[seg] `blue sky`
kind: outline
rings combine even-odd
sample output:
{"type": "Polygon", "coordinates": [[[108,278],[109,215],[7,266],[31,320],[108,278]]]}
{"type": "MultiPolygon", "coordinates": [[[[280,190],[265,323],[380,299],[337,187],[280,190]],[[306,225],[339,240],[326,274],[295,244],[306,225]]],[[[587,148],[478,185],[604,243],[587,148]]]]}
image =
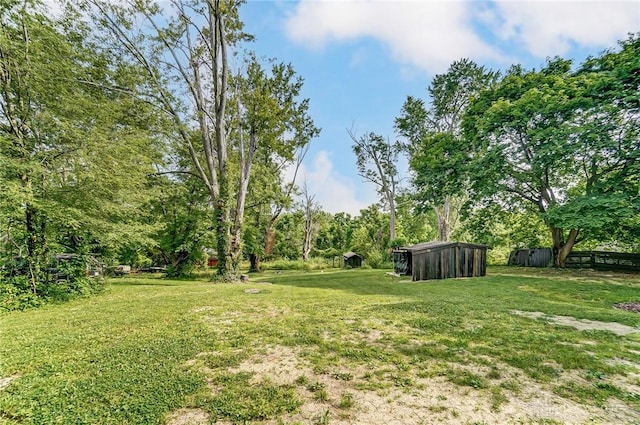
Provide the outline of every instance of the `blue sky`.
{"type": "Polygon", "coordinates": [[[626,38],[628,33],[640,31],[640,1],[458,1],[398,0],[271,1],[250,0],[240,8],[246,31],[257,37],[251,47],[260,55],[291,63],[298,74],[305,79],[303,96],[310,99],[310,114],[322,131],[320,136],[313,140],[303,166],[303,178],[325,211],[333,213],[344,211],[356,215],[359,210],[377,201],[375,189],[357,176],[348,128],[359,134],[372,131],[395,139],[393,124],[408,94],[426,99],[426,89],[434,75],[445,72],[451,62],[467,57],[491,69],[503,70],[517,62],[528,68],[537,68],[544,64],[545,58],[558,55],[580,63],[588,56],[616,46],[618,40],[626,38]]]}

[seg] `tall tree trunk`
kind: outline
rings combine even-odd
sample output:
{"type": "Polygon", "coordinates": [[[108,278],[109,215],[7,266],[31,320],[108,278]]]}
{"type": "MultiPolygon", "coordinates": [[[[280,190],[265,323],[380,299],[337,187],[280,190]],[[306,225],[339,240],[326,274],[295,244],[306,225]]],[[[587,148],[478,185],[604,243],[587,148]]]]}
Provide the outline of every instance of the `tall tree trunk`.
{"type": "Polygon", "coordinates": [[[254,253],[250,253],[249,255],[250,267],[249,272],[260,272],[260,258],[258,254],[254,253]]]}
{"type": "Polygon", "coordinates": [[[207,1],[209,18],[211,64],[214,76],[213,81],[212,94],[214,98],[214,114],[215,118],[214,127],[216,149],[215,156],[208,155],[209,161],[213,157],[218,160],[215,172],[219,181],[219,196],[216,200],[216,218],[217,244],[219,260],[218,267],[218,276],[229,276],[230,272],[229,255],[230,248],[229,197],[229,177],[227,168],[228,148],[225,128],[228,74],[227,37],[223,14],[223,7],[219,0],[207,1]]]}
{"type": "Polygon", "coordinates": [[[389,203],[390,205],[390,242],[393,242],[396,238],[396,212],[395,203],[393,198],[391,198],[389,203]]]}
{"type": "Polygon", "coordinates": [[[305,219],[304,239],[303,244],[302,257],[303,261],[307,261],[309,258],[311,247],[312,226],[313,226],[312,218],[309,214],[305,219]]]}
{"type": "Polygon", "coordinates": [[[240,168],[240,180],[236,201],[236,208],[232,236],[231,234],[230,249],[231,265],[233,273],[237,275],[242,252],[241,240],[242,236],[242,227],[244,218],[245,204],[254,156],[257,146],[257,141],[255,133],[250,135],[247,150],[245,153],[244,139],[240,130],[239,144],[240,168]]]}
{"type": "Polygon", "coordinates": [[[311,240],[313,232],[314,197],[309,194],[307,186],[305,181],[302,192],[304,197],[304,201],[305,223],[302,256],[303,261],[308,261],[311,249],[311,240]]]}
{"type": "Polygon", "coordinates": [[[576,242],[579,233],[579,229],[571,229],[566,241],[564,240],[563,229],[552,227],[551,229],[553,241],[554,266],[562,268],[566,267],[566,260],[576,242]]]}
{"type": "Polygon", "coordinates": [[[46,220],[42,213],[32,203],[27,203],[25,210],[25,221],[27,249],[27,262],[29,269],[29,279],[32,292],[35,294],[37,291],[38,284],[43,282],[45,278],[46,252],[47,252],[46,235],[46,220]]]}
{"type": "Polygon", "coordinates": [[[267,226],[266,234],[265,239],[264,258],[267,259],[272,255],[275,244],[275,234],[276,236],[275,228],[275,224],[276,220],[272,219],[267,226]]]}
{"type": "Polygon", "coordinates": [[[438,241],[449,241],[450,237],[451,230],[450,223],[450,199],[447,195],[443,204],[438,206],[433,207],[436,215],[438,230],[438,241]]]}
{"type": "Polygon", "coordinates": [[[228,180],[226,175],[222,175],[219,184],[219,196],[215,204],[214,210],[215,224],[215,228],[217,243],[218,261],[217,274],[220,276],[228,276],[230,271],[229,252],[230,231],[229,214],[229,209],[227,204],[228,194],[228,180]]]}

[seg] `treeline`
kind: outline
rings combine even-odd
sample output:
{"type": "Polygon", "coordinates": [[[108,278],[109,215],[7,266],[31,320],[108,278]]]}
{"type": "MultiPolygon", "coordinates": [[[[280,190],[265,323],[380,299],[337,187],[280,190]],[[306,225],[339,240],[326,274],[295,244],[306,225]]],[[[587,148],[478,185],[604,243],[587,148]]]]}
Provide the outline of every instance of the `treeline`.
{"type": "Polygon", "coordinates": [[[395,235],[395,195],[400,178],[396,162],[399,155],[408,155],[411,174],[410,196],[418,210],[432,210],[435,215],[439,240],[449,240],[456,231],[501,250],[522,246],[553,246],[555,265],[563,268],[567,257],[576,244],[631,250],[639,250],[640,219],[640,34],[632,34],[615,48],[577,64],[561,58],[548,59],[543,68],[528,70],[516,64],[503,73],[488,70],[466,59],[454,62],[446,73],[436,76],[428,87],[426,100],[409,96],[395,122],[398,139],[394,143],[374,133],[357,136],[352,134],[358,169],[363,177],[377,186],[381,199],[390,211],[390,235],[395,235]]]}

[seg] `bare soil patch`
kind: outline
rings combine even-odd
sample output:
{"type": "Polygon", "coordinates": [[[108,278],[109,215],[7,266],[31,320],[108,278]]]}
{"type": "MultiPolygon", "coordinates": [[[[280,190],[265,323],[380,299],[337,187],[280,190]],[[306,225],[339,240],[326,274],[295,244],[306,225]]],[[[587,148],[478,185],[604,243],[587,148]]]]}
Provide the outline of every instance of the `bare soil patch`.
{"type": "Polygon", "coordinates": [[[600,330],[609,331],[619,335],[628,335],[628,334],[640,332],[640,329],[615,322],[607,322],[595,321],[587,319],[578,319],[568,316],[560,316],[548,315],[542,312],[530,312],[515,310],[511,313],[524,317],[535,319],[543,319],[549,323],[557,325],[569,326],[581,330],[600,330]]]}
{"type": "Polygon", "coordinates": [[[0,377],[0,391],[4,390],[13,380],[19,378],[19,375],[14,375],[12,376],[6,377],[4,378],[0,377]]]}
{"type": "Polygon", "coordinates": [[[640,302],[631,302],[627,303],[622,303],[614,305],[614,307],[628,311],[639,313],[640,313],[640,302]]]}
{"type": "MultiPolygon", "coordinates": [[[[543,423],[581,424],[588,423],[608,424],[635,423],[640,420],[640,414],[614,399],[602,408],[582,405],[554,394],[550,389],[523,376],[520,372],[505,365],[500,366],[503,372],[503,379],[517,380],[521,389],[516,393],[505,389],[506,401],[497,408],[492,404],[491,393],[488,389],[475,389],[454,384],[441,375],[430,378],[418,378],[419,370],[412,370],[413,384],[408,387],[389,386],[370,390],[362,390],[375,367],[363,367],[353,370],[335,370],[325,374],[316,374],[297,349],[283,346],[271,346],[243,362],[238,366],[227,370],[233,373],[245,372],[253,375],[251,382],[256,384],[265,381],[294,387],[302,404],[295,413],[256,423],[266,425],[274,425],[285,423],[348,425],[362,424],[373,425],[422,425],[437,424],[450,425],[468,423],[532,424],[543,423]],[[325,400],[318,400],[310,389],[308,383],[322,386],[327,396],[325,400]],[[348,393],[354,402],[352,406],[345,407],[340,403],[348,393]],[[341,379],[347,372],[353,378],[341,379]],[[300,377],[304,377],[307,384],[300,383],[300,377]]],[[[193,422],[205,418],[200,410],[183,410],[173,413],[169,425],[201,424],[206,422],[193,422]]]]}
{"type": "MultiPolygon", "coordinates": [[[[168,415],[166,419],[166,425],[206,425],[210,424],[210,415],[205,411],[198,409],[180,409],[168,415]]],[[[220,422],[216,422],[220,425],[222,425],[220,422]]]]}

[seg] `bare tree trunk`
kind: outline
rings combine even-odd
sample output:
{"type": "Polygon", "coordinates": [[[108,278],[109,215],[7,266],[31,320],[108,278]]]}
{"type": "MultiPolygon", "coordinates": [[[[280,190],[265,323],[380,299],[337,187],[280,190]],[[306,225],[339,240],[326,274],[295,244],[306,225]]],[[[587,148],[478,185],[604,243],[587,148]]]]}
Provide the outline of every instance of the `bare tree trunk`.
{"type": "Polygon", "coordinates": [[[396,222],[397,220],[396,216],[395,193],[395,183],[392,187],[390,195],[388,198],[388,202],[390,211],[390,238],[389,242],[392,243],[396,238],[396,222]]]}
{"type": "Polygon", "coordinates": [[[242,232],[242,227],[245,209],[245,204],[254,156],[256,149],[256,135],[251,133],[249,142],[248,151],[245,153],[244,139],[240,130],[239,142],[240,168],[240,183],[237,196],[236,209],[234,223],[231,240],[230,247],[231,264],[233,273],[237,274],[242,252],[241,242],[242,232]]]}
{"type": "Polygon", "coordinates": [[[216,204],[217,208],[216,215],[217,246],[219,259],[218,268],[218,275],[228,276],[230,271],[228,259],[230,248],[230,231],[228,198],[230,184],[227,167],[228,150],[225,127],[228,73],[228,67],[226,29],[224,23],[223,12],[220,0],[207,1],[209,16],[209,28],[211,63],[213,74],[213,93],[214,101],[213,105],[215,120],[214,124],[216,152],[214,153],[217,160],[217,175],[220,187],[220,194],[216,204]]]}
{"type": "Polygon", "coordinates": [[[308,261],[311,249],[311,240],[313,221],[311,217],[307,216],[305,220],[304,240],[303,244],[302,257],[303,261],[308,261]]]}
{"type": "Polygon", "coordinates": [[[450,206],[449,197],[447,197],[442,205],[436,206],[433,207],[436,215],[438,230],[438,240],[443,241],[449,241],[450,237],[451,230],[450,225],[450,206]]]}
{"type": "Polygon", "coordinates": [[[314,202],[315,196],[311,196],[308,191],[306,182],[303,187],[304,205],[305,218],[304,239],[303,244],[302,257],[303,261],[308,261],[311,249],[311,241],[313,233],[313,228],[314,202]]]}

